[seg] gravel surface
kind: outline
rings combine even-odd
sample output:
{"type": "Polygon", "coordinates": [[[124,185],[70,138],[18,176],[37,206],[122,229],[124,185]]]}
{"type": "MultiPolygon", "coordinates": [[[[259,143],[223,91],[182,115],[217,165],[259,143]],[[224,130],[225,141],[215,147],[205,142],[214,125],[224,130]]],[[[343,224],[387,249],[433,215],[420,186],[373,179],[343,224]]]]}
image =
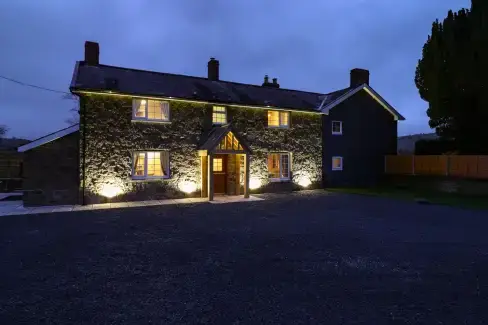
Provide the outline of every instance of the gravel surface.
{"type": "Polygon", "coordinates": [[[483,324],[488,318],[488,235],[488,212],[465,210],[371,197],[316,192],[290,195],[264,195],[268,200],[248,203],[182,205],[4,217],[0,218],[0,324],[356,324],[483,324]]]}

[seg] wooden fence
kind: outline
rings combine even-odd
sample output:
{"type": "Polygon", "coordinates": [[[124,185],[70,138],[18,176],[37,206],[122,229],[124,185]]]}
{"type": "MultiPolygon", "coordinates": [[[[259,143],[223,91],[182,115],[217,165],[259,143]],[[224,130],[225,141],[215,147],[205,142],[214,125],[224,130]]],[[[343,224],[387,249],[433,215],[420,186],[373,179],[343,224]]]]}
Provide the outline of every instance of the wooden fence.
{"type": "Polygon", "coordinates": [[[481,179],[488,179],[488,156],[469,156],[447,155],[428,155],[424,156],[406,155],[392,155],[385,157],[385,173],[397,175],[427,175],[450,176],[481,179]]]}

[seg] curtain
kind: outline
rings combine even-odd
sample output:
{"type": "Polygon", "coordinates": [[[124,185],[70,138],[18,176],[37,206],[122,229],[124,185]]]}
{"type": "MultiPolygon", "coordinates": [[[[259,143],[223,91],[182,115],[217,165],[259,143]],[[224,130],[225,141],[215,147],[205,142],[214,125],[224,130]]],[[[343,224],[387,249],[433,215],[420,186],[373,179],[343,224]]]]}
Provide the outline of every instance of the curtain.
{"type": "Polygon", "coordinates": [[[169,165],[169,151],[161,151],[160,154],[160,160],[161,168],[163,176],[168,177],[170,172],[169,165]]]}
{"type": "Polygon", "coordinates": [[[169,114],[170,114],[169,109],[169,103],[167,102],[161,102],[161,109],[162,117],[161,115],[162,120],[168,120],[170,119],[169,114]]]}

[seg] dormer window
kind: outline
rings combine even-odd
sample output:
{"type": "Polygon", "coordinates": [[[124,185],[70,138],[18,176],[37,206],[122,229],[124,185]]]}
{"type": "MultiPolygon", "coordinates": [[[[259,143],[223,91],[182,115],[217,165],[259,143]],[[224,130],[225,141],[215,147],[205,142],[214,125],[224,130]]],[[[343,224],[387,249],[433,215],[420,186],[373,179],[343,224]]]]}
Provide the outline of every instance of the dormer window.
{"type": "Polygon", "coordinates": [[[152,99],[133,99],[133,120],[149,121],[160,122],[170,122],[170,112],[169,103],[165,101],[156,100],[152,99]]]}
{"type": "Polygon", "coordinates": [[[268,110],[268,127],[277,128],[288,128],[289,126],[289,112],[284,111],[268,110]]]}
{"type": "Polygon", "coordinates": [[[227,122],[227,114],[226,107],[220,106],[213,106],[212,119],[212,123],[218,125],[226,124],[227,122]]]}

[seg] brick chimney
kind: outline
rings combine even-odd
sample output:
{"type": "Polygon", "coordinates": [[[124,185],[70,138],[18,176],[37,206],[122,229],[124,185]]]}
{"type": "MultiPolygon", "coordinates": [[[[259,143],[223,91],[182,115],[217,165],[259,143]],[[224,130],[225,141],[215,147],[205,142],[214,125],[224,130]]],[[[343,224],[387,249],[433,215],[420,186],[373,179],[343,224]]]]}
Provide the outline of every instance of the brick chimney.
{"type": "Polygon", "coordinates": [[[369,78],[370,74],[368,70],[356,68],[351,70],[350,75],[350,87],[353,88],[357,87],[363,84],[365,84],[369,85],[369,78]]]}
{"type": "Polygon", "coordinates": [[[272,84],[270,81],[269,83],[269,76],[267,75],[265,75],[263,84],[261,85],[264,87],[277,88],[281,87],[280,86],[277,81],[277,78],[273,78],[272,80],[272,84]]]}
{"type": "Polygon", "coordinates": [[[280,86],[278,83],[277,78],[273,78],[272,81],[273,81],[271,85],[276,88],[279,88],[280,86]]]}
{"type": "Polygon", "coordinates": [[[86,41],[85,44],[85,56],[84,60],[86,64],[93,65],[98,65],[99,63],[99,44],[96,42],[86,41]]]}
{"type": "Polygon", "coordinates": [[[219,79],[219,61],[214,58],[210,58],[209,62],[208,63],[208,78],[209,80],[218,81],[219,79]]]}

